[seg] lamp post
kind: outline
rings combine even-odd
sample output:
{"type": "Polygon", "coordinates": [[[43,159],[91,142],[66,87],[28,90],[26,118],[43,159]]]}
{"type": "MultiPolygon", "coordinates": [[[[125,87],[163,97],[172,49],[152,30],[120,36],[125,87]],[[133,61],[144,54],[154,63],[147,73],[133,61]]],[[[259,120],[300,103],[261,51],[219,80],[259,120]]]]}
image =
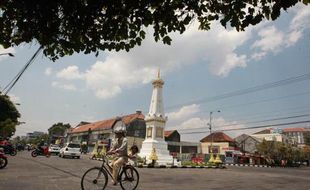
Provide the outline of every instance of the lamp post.
{"type": "MultiPolygon", "coordinates": [[[[213,148],[213,141],[212,126],[212,117],[213,111],[211,111],[209,117],[209,124],[208,122],[211,138],[211,144],[210,149],[211,147],[210,154],[210,158],[208,162],[208,163],[212,163],[210,164],[214,163],[213,148]]],[[[218,111],[218,113],[222,111],[218,110],[217,113],[218,111]]]]}
{"type": "Polygon", "coordinates": [[[15,56],[11,53],[0,53],[0,56],[4,55],[8,55],[12,57],[13,57],[15,56]]]}

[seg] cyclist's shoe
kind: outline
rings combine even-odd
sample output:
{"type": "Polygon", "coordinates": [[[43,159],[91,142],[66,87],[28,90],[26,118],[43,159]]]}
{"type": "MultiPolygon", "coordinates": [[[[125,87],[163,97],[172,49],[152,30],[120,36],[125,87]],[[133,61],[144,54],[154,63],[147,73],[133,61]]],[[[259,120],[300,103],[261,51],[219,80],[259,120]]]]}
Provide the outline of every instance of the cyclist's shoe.
{"type": "Polygon", "coordinates": [[[117,182],[112,179],[112,185],[116,186],[117,184],[117,182]]]}

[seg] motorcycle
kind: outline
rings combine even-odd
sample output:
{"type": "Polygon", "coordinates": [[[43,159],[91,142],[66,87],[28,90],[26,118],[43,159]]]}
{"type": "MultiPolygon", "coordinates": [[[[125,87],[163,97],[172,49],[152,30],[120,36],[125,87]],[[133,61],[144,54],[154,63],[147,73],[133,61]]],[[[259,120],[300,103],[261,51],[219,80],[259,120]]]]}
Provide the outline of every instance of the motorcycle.
{"type": "Polygon", "coordinates": [[[17,151],[12,145],[8,144],[10,145],[2,146],[0,148],[4,148],[3,149],[4,154],[8,154],[12,156],[15,156],[17,153],[17,151]]]}
{"type": "Polygon", "coordinates": [[[1,150],[0,148],[0,169],[1,169],[5,168],[8,162],[7,158],[4,153],[2,148],[1,150]]]}
{"type": "Polygon", "coordinates": [[[47,145],[46,147],[41,148],[43,149],[36,148],[36,149],[32,151],[31,155],[32,157],[43,156],[50,157],[51,154],[50,153],[48,150],[48,149],[47,145]]]}

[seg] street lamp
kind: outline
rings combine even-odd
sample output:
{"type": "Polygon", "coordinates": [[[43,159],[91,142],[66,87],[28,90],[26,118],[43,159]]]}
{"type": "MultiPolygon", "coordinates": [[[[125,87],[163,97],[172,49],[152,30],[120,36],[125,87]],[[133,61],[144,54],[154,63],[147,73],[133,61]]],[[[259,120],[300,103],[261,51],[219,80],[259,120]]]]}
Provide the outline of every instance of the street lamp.
{"type": "Polygon", "coordinates": [[[8,55],[12,57],[13,57],[15,56],[11,53],[0,53],[0,56],[4,55],[8,55]]]}
{"type": "MultiPolygon", "coordinates": [[[[210,163],[214,163],[213,148],[213,141],[212,126],[212,117],[213,111],[211,111],[209,117],[210,120],[209,123],[208,122],[211,138],[211,144],[210,149],[211,147],[210,154],[210,158],[208,162],[210,163]]],[[[222,111],[218,110],[217,112],[219,113],[222,111]]]]}

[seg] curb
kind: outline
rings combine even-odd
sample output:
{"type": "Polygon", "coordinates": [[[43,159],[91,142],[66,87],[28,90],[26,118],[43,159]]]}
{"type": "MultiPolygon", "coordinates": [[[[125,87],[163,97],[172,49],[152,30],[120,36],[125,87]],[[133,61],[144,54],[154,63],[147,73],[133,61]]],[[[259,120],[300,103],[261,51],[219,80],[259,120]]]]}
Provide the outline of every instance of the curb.
{"type": "Polygon", "coordinates": [[[183,168],[188,169],[226,169],[226,167],[224,166],[218,167],[214,166],[210,167],[212,166],[174,166],[168,165],[170,166],[162,165],[157,166],[143,165],[139,165],[136,167],[141,168],[163,168],[178,169],[185,169],[183,168]]]}
{"type": "MultiPolygon", "coordinates": [[[[141,168],[164,168],[179,169],[184,168],[188,169],[186,168],[197,169],[226,169],[226,167],[224,163],[222,166],[179,166],[173,165],[175,166],[170,165],[166,166],[167,165],[158,165],[154,166],[148,165],[139,165],[136,167],[141,168]]],[[[103,159],[101,158],[88,158],[91,160],[103,161],[103,159]]]]}
{"type": "Polygon", "coordinates": [[[271,168],[271,166],[263,165],[257,165],[243,164],[226,164],[224,165],[229,166],[244,167],[254,167],[267,168],[271,168]]]}

